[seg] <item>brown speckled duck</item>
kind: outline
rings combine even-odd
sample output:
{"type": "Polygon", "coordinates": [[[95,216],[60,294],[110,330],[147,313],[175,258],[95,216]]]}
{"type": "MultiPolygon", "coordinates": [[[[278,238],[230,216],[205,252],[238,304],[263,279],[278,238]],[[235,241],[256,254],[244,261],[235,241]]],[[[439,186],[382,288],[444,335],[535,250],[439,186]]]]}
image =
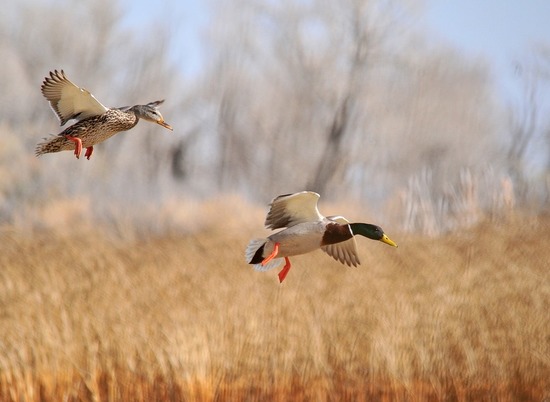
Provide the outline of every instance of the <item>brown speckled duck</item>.
{"type": "Polygon", "coordinates": [[[276,267],[281,264],[283,257],[286,263],[278,275],[280,283],[284,280],[290,269],[291,265],[288,257],[308,253],[320,248],[329,255],[338,261],[349,266],[356,266],[360,264],[356,247],[355,236],[359,235],[397,247],[397,244],[388,237],[379,226],[365,223],[350,223],[341,216],[330,216],[326,217],[320,214],[317,205],[320,196],[316,192],[304,191],[296,193],[277,196],[271,203],[265,222],[265,226],[270,229],[286,228],[266,238],[251,240],[246,248],[245,255],[247,263],[252,264],[257,271],[265,271],[276,267]]]}
{"type": "Polygon", "coordinates": [[[73,150],[77,159],[79,158],[83,147],[86,148],[85,157],[89,160],[93,151],[93,146],[108,139],[119,132],[131,129],[142,119],[156,123],[168,129],[173,130],[171,126],[165,122],[157,108],[164,100],[152,102],[145,105],[137,105],[130,107],[108,108],[103,105],[88,91],[75,85],[65,76],[64,71],[50,72],[50,77],[46,77],[41,88],[42,93],[49,102],[53,110],[58,117],[62,126],[72,119],[78,121],[57,135],[47,138],[36,146],[36,156],[44,154],[68,150],[73,150]]]}

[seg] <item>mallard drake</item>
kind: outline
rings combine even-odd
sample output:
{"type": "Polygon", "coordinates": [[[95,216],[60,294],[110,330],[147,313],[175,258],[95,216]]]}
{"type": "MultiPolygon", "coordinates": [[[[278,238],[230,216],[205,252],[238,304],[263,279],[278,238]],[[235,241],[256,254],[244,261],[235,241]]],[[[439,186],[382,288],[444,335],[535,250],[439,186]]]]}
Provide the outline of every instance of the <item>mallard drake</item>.
{"type": "Polygon", "coordinates": [[[329,255],[338,261],[349,266],[356,266],[360,264],[354,236],[361,235],[371,239],[381,241],[391,246],[397,247],[396,243],[389,238],[379,226],[366,223],[351,223],[342,216],[330,216],[326,217],[320,214],[317,206],[320,195],[310,191],[297,192],[299,193],[281,195],[272,200],[265,222],[266,228],[273,229],[286,228],[266,238],[251,240],[246,249],[245,256],[247,263],[254,265],[254,269],[261,271],[267,271],[280,265],[284,257],[285,265],[278,275],[280,283],[284,280],[292,266],[288,257],[308,253],[320,248],[329,255]]]}
{"type": "Polygon", "coordinates": [[[145,105],[137,105],[130,107],[108,108],[103,105],[87,90],[79,87],[73,83],[65,76],[64,72],[55,70],[50,76],[45,78],[41,88],[42,93],[49,102],[51,107],[58,117],[62,126],[72,119],[77,119],[76,123],[68,127],[59,134],[48,138],[44,138],[44,142],[39,143],[36,148],[36,155],[74,149],[74,154],[78,160],[84,146],[86,150],[85,157],[89,160],[93,151],[93,146],[108,139],[119,132],[131,129],[142,119],[159,124],[168,130],[173,130],[171,126],[165,122],[157,107],[165,101],[163,100],[152,102],[145,105]]]}

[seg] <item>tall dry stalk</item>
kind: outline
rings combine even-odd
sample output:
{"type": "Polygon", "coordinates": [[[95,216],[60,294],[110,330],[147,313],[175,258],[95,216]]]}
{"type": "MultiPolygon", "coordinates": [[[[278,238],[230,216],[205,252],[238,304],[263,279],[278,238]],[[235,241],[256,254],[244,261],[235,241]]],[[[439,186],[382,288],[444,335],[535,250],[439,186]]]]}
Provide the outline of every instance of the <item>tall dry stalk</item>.
{"type": "Polygon", "coordinates": [[[243,261],[243,248],[249,238],[258,234],[263,211],[237,202],[234,215],[226,214],[226,202],[206,204],[195,216],[208,215],[211,222],[198,232],[154,238],[113,238],[96,229],[59,232],[48,231],[27,236],[14,231],[2,231],[0,251],[0,400],[225,400],[230,399],[313,400],[404,399],[415,400],[542,400],[548,391],[550,374],[548,253],[540,244],[550,226],[547,219],[529,219],[507,227],[489,223],[445,237],[429,238],[392,233],[401,246],[395,250],[360,238],[358,242],[363,265],[356,269],[345,268],[320,252],[293,258],[294,265],[285,284],[279,285],[274,272],[256,273],[243,261]],[[239,217],[252,214],[256,221],[243,223],[239,217]]]}

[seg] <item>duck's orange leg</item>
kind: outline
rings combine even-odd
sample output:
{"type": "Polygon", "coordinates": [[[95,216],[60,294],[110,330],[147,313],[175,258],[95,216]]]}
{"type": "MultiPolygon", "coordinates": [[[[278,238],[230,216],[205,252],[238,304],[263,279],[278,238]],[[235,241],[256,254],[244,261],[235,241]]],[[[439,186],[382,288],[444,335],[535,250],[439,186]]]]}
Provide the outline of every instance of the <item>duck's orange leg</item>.
{"type": "MultiPolygon", "coordinates": [[[[284,280],[288,273],[291,267],[291,265],[290,261],[288,257],[284,257],[285,259],[285,265],[278,275],[280,283],[284,280]]],[[[277,256],[279,251],[279,245],[280,245],[277,241],[274,245],[274,248],[271,254],[264,259],[261,263],[262,266],[264,266],[277,256]]]]}
{"type": "Polygon", "coordinates": [[[262,266],[264,266],[268,263],[274,258],[276,257],[279,251],[279,247],[280,243],[276,242],[274,245],[274,248],[271,254],[264,259],[261,263],[262,266]]]}
{"type": "Polygon", "coordinates": [[[78,160],[82,151],[82,143],[81,139],[77,137],[73,137],[69,135],[64,136],[69,140],[75,143],[75,148],[74,155],[75,155],[78,160]]]}
{"type": "Polygon", "coordinates": [[[291,267],[291,265],[290,261],[288,257],[285,257],[285,265],[278,275],[280,283],[282,283],[285,278],[287,275],[291,267]]]}
{"type": "Polygon", "coordinates": [[[85,157],[89,160],[93,152],[93,146],[89,146],[91,147],[87,147],[86,150],[85,157]]]}

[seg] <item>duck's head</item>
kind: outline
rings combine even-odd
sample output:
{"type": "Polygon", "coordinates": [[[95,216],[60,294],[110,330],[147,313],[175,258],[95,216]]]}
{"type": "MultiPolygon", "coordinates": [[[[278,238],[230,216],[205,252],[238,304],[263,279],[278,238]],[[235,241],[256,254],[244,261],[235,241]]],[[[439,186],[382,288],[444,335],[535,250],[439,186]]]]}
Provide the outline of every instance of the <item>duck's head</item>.
{"type": "Polygon", "coordinates": [[[144,120],[152,122],[160,125],[167,129],[173,131],[173,129],[170,125],[165,122],[163,117],[157,107],[158,105],[163,104],[164,100],[157,101],[151,102],[145,105],[137,105],[132,108],[136,115],[138,117],[144,120]]]}
{"type": "Polygon", "coordinates": [[[352,223],[348,226],[350,226],[351,230],[354,235],[361,235],[371,239],[381,241],[389,245],[394,247],[398,247],[396,243],[389,238],[384,232],[381,227],[372,224],[362,223],[352,223]]]}

